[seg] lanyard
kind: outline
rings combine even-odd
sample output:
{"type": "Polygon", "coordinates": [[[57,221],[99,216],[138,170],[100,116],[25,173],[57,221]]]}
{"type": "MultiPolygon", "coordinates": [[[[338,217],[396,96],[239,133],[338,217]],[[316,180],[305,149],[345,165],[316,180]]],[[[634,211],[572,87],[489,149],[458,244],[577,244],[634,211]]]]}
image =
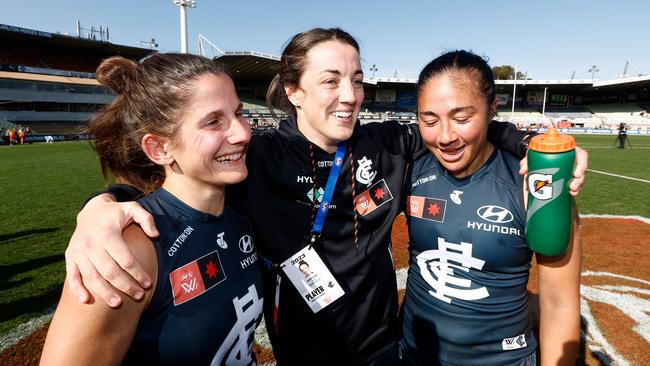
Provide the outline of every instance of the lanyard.
{"type": "Polygon", "coordinates": [[[339,175],[343,161],[346,149],[346,141],[342,141],[338,146],[334,158],[332,167],[329,175],[321,204],[311,230],[312,238],[312,243],[315,239],[315,237],[320,236],[333,194],[339,175]]]}

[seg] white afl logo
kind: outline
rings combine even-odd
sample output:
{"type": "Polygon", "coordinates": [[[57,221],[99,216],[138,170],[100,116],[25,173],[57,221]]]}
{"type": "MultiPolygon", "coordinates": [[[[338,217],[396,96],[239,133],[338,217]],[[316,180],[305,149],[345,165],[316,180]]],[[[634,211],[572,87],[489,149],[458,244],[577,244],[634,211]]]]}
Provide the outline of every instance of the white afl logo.
{"type": "Polygon", "coordinates": [[[254,248],[253,243],[251,236],[247,235],[245,235],[240,238],[239,242],[239,246],[240,250],[244,253],[248,253],[252,252],[254,248]]]}
{"type": "Polygon", "coordinates": [[[533,173],[528,176],[528,189],[531,195],[535,198],[541,200],[550,200],[553,196],[553,189],[552,185],[553,181],[553,175],[549,174],[543,174],[533,173]]]}

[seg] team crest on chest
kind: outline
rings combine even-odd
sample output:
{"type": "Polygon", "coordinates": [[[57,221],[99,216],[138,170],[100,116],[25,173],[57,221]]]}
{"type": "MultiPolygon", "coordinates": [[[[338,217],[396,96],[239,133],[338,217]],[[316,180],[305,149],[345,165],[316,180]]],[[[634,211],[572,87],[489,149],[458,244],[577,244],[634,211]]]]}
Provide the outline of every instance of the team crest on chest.
{"type": "Polygon", "coordinates": [[[377,171],[372,169],[372,164],[373,164],[372,160],[368,159],[364,155],[364,157],[356,162],[358,166],[356,170],[356,175],[355,177],[358,182],[367,186],[370,186],[373,182],[377,175],[377,171]]]}

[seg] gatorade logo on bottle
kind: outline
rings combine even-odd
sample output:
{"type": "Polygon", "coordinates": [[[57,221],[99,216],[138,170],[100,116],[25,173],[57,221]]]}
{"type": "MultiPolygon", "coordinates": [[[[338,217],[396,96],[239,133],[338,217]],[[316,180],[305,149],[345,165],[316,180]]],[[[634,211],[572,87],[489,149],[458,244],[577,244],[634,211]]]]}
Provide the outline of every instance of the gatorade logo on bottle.
{"type": "Polygon", "coordinates": [[[553,176],[549,174],[540,174],[536,173],[529,175],[528,180],[529,191],[536,199],[543,200],[550,200],[553,196],[553,189],[552,184],[553,180],[553,176]]]}
{"type": "Polygon", "coordinates": [[[572,204],[568,189],[568,183],[572,177],[575,154],[575,139],[571,136],[559,134],[556,128],[551,128],[543,135],[539,135],[532,138],[529,144],[528,158],[529,176],[526,180],[528,187],[528,197],[526,231],[526,238],[529,248],[542,255],[555,256],[566,252],[571,234],[572,222],[572,204]]]}
{"type": "Polygon", "coordinates": [[[537,200],[529,201],[528,213],[533,214],[539,209],[557,199],[563,191],[565,179],[562,178],[554,181],[553,176],[560,170],[557,168],[548,168],[532,171],[527,178],[528,192],[537,200]]]}

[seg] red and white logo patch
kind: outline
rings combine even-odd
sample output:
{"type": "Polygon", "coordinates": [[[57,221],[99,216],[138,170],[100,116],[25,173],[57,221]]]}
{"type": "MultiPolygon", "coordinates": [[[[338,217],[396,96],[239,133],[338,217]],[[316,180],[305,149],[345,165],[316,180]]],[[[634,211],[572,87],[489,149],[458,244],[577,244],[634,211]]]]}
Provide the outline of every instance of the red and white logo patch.
{"type": "Polygon", "coordinates": [[[363,216],[369,214],[379,207],[387,202],[391,201],[393,197],[384,179],[377,182],[368,189],[355,197],[355,208],[358,213],[363,216]]]}
{"type": "Polygon", "coordinates": [[[174,304],[176,306],[195,298],[209,290],[226,279],[226,276],[221,265],[220,259],[217,251],[214,251],[171,272],[169,276],[172,289],[174,304]]]}
{"type": "Polygon", "coordinates": [[[442,223],[444,219],[447,201],[442,199],[418,196],[407,196],[406,215],[418,218],[442,223]]]}

